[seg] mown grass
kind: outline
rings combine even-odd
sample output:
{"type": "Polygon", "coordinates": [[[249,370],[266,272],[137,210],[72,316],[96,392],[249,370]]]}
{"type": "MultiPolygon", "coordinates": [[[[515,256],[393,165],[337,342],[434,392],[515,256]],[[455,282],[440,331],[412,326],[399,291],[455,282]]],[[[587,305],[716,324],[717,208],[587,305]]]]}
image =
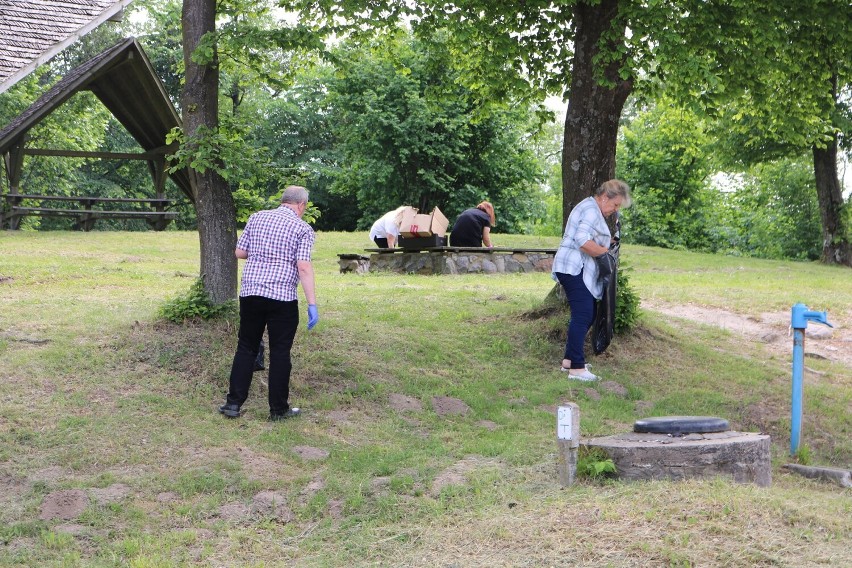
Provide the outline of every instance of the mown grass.
{"type": "MultiPolygon", "coordinates": [[[[312,332],[300,329],[294,350],[292,402],[306,409],[303,418],[281,424],[267,424],[263,374],[257,374],[244,418],[229,422],[214,411],[226,392],[236,322],[173,324],[154,321],[159,303],[189,287],[198,269],[198,239],[195,233],[6,233],[0,240],[0,566],[529,566],[562,565],[629,566],[794,566],[851,564],[852,496],[845,490],[789,475],[777,466],[788,460],[790,361],[734,334],[645,311],[638,329],[592,361],[597,374],[626,388],[620,395],[598,385],[571,384],[558,372],[566,315],[540,309],[553,284],[548,274],[490,276],[340,275],[335,254],[368,247],[366,233],[319,234],[315,255],[321,324],[312,332]],[[566,490],[557,485],[554,408],[566,399],[579,403],[584,437],[625,431],[639,416],[705,413],[727,417],[735,429],[770,432],[773,439],[773,487],[738,486],[724,479],[633,484],[582,482],[566,490]],[[60,489],[101,489],[123,484],[128,492],[110,503],[91,499],[81,516],[66,521],[39,519],[46,496],[60,489]],[[259,491],[280,491],[292,515],[228,515],[236,505],[250,508],[259,491]],[[467,414],[438,416],[431,403],[434,396],[458,397],[471,409],[467,414]],[[421,410],[400,411],[388,404],[392,394],[419,401],[421,410]],[[301,446],[329,452],[324,460],[299,456],[301,446]]],[[[642,298],[657,303],[695,304],[750,314],[787,310],[797,300],[827,311],[834,322],[852,323],[852,280],[849,269],[715,256],[624,246],[631,281],[642,298]]],[[[814,463],[848,468],[852,459],[852,370],[830,361],[816,361],[821,380],[806,383],[804,441],[814,463]]],[[[496,235],[497,246],[555,247],[558,239],[496,235]]]]}

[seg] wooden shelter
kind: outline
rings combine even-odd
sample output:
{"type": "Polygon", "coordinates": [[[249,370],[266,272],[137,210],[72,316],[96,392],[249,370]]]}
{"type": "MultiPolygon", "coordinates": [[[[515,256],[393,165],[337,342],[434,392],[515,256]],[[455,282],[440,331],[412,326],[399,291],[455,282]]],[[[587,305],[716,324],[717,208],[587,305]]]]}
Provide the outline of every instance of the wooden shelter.
{"type": "Polygon", "coordinates": [[[76,216],[80,228],[89,230],[98,218],[144,218],[156,229],[162,229],[177,214],[166,210],[171,201],[165,198],[165,182],[168,176],[193,203],[196,194],[189,173],[185,169],[169,174],[166,169],[166,155],[176,149],[165,145],[166,135],[171,129],[182,125],[179,117],[145,53],[135,38],[128,38],[71,71],[27,109],[0,131],[0,154],[3,158],[8,182],[8,189],[0,222],[14,229],[26,214],[76,216]],[[146,160],[154,182],[156,199],[133,199],[85,197],[71,198],[79,203],[79,209],[58,209],[44,206],[46,202],[70,198],[61,196],[28,195],[20,186],[24,155],[81,157],[86,158],[146,160]],[[145,151],[138,153],[89,152],[32,148],[28,146],[28,132],[42,120],[77,92],[90,90],[126,129],[145,151]],[[145,203],[149,210],[107,211],[93,207],[107,202],[130,203],[145,203]]]}
{"type": "Polygon", "coordinates": [[[0,94],[71,44],[106,21],[119,21],[124,10],[133,0],[0,0],[0,94]]]}

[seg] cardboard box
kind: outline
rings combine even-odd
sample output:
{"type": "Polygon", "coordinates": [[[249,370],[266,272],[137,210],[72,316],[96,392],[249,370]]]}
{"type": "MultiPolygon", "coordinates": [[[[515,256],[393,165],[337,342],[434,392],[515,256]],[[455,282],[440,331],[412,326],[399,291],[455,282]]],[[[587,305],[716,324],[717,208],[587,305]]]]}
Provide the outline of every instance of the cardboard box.
{"type": "Polygon", "coordinates": [[[414,212],[406,211],[403,217],[401,227],[401,236],[406,238],[423,237],[429,237],[435,235],[442,237],[446,235],[449,222],[436,206],[430,214],[417,214],[414,212]]]}

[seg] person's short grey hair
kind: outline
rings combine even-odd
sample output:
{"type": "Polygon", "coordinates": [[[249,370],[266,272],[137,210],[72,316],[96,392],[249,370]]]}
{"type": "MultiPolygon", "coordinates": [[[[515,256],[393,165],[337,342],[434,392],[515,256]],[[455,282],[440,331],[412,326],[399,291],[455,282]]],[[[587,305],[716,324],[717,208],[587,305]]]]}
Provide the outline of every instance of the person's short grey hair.
{"type": "Polygon", "coordinates": [[[308,190],[302,186],[290,185],[285,188],[282,194],[281,203],[299,204],[308,202],[308,190]]]}
{"type": "Polygon", "coordinates": [[[632,201],[628,184],[623,181],[616,179],[612,179],[603,183],[596,192],[597,197],[605,194],[607,198],[621,197],[623,201],[621,207],[624,208],[630,207],[632,201]]]}

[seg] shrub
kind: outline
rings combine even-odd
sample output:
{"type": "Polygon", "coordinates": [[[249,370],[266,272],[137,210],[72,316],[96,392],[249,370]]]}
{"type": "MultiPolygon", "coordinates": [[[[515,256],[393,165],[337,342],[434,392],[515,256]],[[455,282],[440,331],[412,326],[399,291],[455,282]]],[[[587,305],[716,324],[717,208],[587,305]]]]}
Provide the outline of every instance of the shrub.
{"type": "Polygon", "coordinates": [[[182,323],[186,320],[198,318],[203,320],[207,320],[232,314],[236,311],[236,304],[233,300],[219,305],[213,304],[204,288],[202,278],[197,278],[185,293],[167,301],[159,308],[158,313],[159,317],[177,323],[182,323]]]}
{"type": "Polygon", "coordinates": [[[614,330],[616,334],[621,334],[629,332],[635,325],[639,317],[639,310],[640,298],[630,285],[628,274],[629,268],[625,267],[623,261],[620,261],[620,266],[617,274],[616,301],[614,330]]]}
{"type": "Polygon", "coordinates": [[[616,467],[612,459],[600,448],[593,448],[585,446],[581,446],[579,452],[576,472],[578,477],[583,477],[594,480],[600,480],[614,477],[617,472],[616,467]]]}

